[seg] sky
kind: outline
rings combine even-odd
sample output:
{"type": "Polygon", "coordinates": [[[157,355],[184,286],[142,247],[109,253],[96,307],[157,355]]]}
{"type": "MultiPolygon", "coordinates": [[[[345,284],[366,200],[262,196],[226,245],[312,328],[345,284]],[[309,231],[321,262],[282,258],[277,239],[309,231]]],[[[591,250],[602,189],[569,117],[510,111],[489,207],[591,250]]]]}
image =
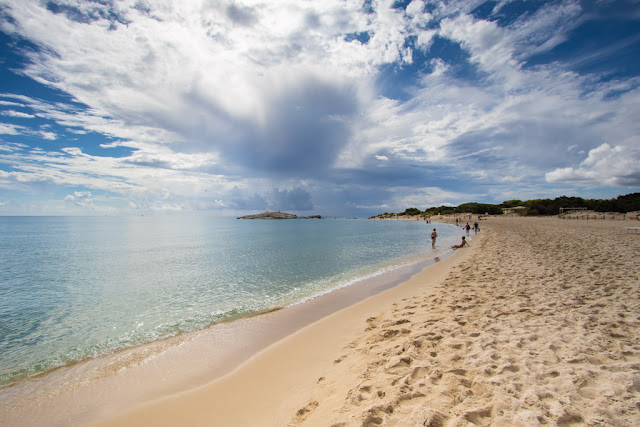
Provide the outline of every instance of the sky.
{"type": "Polygon", "coordinates": [[[357,0],[0,0],[0,215],[148,215],[186,213],[234,215],[276,210],[304,215],[359,216],[473,202],[487,203],[567,196],[605,199],[640,191],[640,0],[497,0],[357,0]]]}

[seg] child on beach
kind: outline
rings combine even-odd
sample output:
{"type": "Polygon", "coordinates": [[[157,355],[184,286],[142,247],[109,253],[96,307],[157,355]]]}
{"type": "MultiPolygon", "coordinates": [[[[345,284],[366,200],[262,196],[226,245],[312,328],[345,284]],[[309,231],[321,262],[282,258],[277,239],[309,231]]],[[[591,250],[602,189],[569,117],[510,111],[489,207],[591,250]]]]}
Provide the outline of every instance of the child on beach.
{"type": "Polygon", "coordinates": [[[462,248],[465,246],[469,246],[469,244],[466,240],[464,236],[462,238],[461,244],[457,245],[454,245],[450,248],[453,249],[457,249],[462,248]]]}

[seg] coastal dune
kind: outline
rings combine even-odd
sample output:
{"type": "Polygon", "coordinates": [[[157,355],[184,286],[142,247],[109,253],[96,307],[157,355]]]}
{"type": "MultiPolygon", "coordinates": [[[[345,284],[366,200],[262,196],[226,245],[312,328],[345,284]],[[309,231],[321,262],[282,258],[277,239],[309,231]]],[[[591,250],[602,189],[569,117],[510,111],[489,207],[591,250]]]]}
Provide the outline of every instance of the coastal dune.
{"type": "Polygon", "coordinates": [[[435,426],[481,425],[640,425],[640,235],[624,230],[630,221],[575,221],[551,218],[494,218],[481,222],[481,232],[472,244],[401,285],[334,314],[269,347],[229,375],[202,388],[140,407],[104,424],[113,425],[314,425],[332,426],[418,425],[435,426]]]}

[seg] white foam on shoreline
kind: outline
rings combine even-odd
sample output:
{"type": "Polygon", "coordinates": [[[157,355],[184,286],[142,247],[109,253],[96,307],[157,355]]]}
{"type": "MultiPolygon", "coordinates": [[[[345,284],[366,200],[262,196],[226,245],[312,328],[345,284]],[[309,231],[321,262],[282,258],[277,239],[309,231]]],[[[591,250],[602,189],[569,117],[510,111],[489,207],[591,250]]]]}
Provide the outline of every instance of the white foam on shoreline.
{"type": "Polygon", "coordinates": [[[391,264],[376,268],[367,273],[343,280],[337,282],[326,289],[314,293],[297,301],[285,305],[284,308],[296,306],[307,302],[339,290],[391,273],[404,269],[414,269],[421,270],[434,263],[451,255],[454,251],[448,248],[444,250],[435,252],[425,259],[425,257],[414,258],[401,260],[391,264]]]}

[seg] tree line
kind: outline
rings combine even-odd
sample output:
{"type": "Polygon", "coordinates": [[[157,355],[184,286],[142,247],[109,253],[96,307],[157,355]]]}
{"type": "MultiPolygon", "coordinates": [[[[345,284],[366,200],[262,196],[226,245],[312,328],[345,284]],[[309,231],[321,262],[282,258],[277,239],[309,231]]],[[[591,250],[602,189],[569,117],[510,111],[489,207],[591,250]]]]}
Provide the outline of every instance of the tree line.
{"type": "Polygon", "coordinates": [[[404,212],[395,214],[389,212],[377,216],[380,217],[388,217],[394,215],[402,216],[407,215],[413,216],[418,215],[428,216],[470,213],[479,215],[486,214],[494,215],[503,213],[503,208],[524,207],[523,215],[533,216],[544,215],[558,215],[561,208],[585,208],[590,211],[601,212],[612,212],[625,213],[633,211],[640,211],[640,193],[632,193],[611,199],[585,199],[578,197],[561,196],[554,199],[536,199],[524,201],[520,200],[507,200],[500,204],[472,203],[465,203],[455,207],[451,206],[444,206],[427,208],[423,211],[417,208],[408,208],[404,212]]]}

